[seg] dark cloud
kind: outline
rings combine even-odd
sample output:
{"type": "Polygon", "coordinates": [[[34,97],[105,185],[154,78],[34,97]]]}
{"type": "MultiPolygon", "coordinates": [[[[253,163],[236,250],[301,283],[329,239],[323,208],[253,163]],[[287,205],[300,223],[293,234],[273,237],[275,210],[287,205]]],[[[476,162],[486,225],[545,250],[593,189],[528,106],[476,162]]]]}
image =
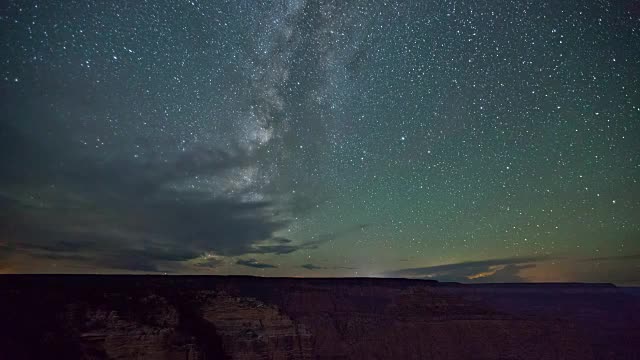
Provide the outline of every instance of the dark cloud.
{"type": "Polygon", "coordinates": [[[257,259],[250,258],[252,259],[243,260],[245,259],[240,259],[236,261],[236,264],[239,265],[255,268],[263,269],[268,268],[277,268],[277,266],[270,264],[266,263],[262,263],[256,260],[257,259]]]}
{"type": "Polygon", "coordinates": [[[168,161],[92,161],[88,159],[75,158],[72,166],[62,166],[58,175],[49,174],[50,184],[11,193],[0,192],[0,227],[6,234],[12,249],[40,258],[86,261],[105,267],[129,270],[156,271],[160,262],[178,262],[196,258],[206,252],[229,256],[235,256],[252,253],[269,254],[287,254],[302,249],[317,248],[318,242],[295,245],[291,239],[274,238],[274,233],[288,225],[286,204],[269,201],[245,201],[239,196],[224,196],[219,194],[192,192],[176,189],[175,184],[195,176],[208,176],[246,165],[248,156],[239,150],[232,152],[200,147],[195,147],[168,161]],[[259,245],[271,239],[268,245],[259,245]],[[74,256],[65,255],[74,251],[74,256]]]}
{"type": "Polygon", "coordinates": [[[286,254],[305,248],[314,248],[318,245],[313,243],[298,245],[286,243],[264,246],[255,245],[272,237],[274,232],[282,228],[287,222],[272,218],[269,214],[270,203],[244,203],[228,200],[162,199],[135,203],[111,204],[112,208],[104,207],[91,216],[86,217],[88,209],[70,210],[61,215],[55,213],[56,209],[49,211],[39,211],[36,215],[25,209],[23,215],[31,221],[0,224],[12,228],[12,237],[15,247],[39,256],[45,253],[63,253],[71,251],[94,255],[97,262],[110,267],[135,270],[149,270],[154,268],[151,264],[157,261],[183,261],[195,258],[208,251],[231,256],[253,253],[270,254],[286,254]]]}
{"type": "Polygon", "coordinates": [[[340,266],[325,267],[309,263],[299,266],[301,267],[311,271],[320,270],[330,269],[331,270],[356,270],[358,269],[354,267],[340,266]]]}
{"type": "Polygon", "coordinates": [[[44,252],[42,253],[31,253],[32,256],[42,259],[54,260],[67,261],[87,261],[92,260],[86,256],[71,253],[49,252],[44,252]]]}
{"type": "Polygon", "coordinates": [[[40,233],[35,229],[29,234],[33,236],[39,234],[43,236],[49,235],[53,237],[46,241],[47,242],[25,240],[17,243],[20,248],[36,255],[41,253],[46,255],[41,256],[46,257],[52,253],[62,253],[76,251],[81,251],[86,249],[90,249],[97,246],[94,242],[88,240],[82,241],[59,240],[55,238],[66,236],[64,230],[58,233],[43,231],[40,233]]]}
{"type": "Polygon", "coordinates": [[[280,243],[269,245],[259,245],[255,246],[247,252],[262,254],[274,254],[278,255],[287,254],[300,250],[308,250],[315,249],[327,240],[324,239],[297,244],[291,244],[291,240],[283,243],[282,240],[288,240],[286,239],[280,239],[280,243]]]}
{"type": "Polygon", "coordinates": [[[535,263],[551,259],[547,257],[521,257],[519,258],[508,258],[478,261],[474,261],[426,267],[401,269],[384,273],[382,276],[389,277],[400,277],[432,279],[442,281],[467,282],[518,282],[527,281],[520,276],[520,271],[527,268],[536,267],[535,263]]]}
{"type": "Polygon", "coordinates": [[[307,264],[301,265],[301,267],[306,269],[309,270],[317,270],[326,269],[325,267],[317,266],[313,264],[309,263],[307,264]]]}

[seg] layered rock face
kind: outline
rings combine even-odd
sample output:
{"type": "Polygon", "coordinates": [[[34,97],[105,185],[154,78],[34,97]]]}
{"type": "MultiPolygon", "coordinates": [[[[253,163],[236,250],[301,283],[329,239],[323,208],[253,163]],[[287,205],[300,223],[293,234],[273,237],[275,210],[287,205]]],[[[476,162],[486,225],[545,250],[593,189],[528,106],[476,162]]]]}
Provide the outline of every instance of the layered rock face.
{"type": "Polygon", "coordinates": [[[558,284],[466,285],[400,279],[288,279],[237,277],[144,276],[2,276],[0,280],[0,359],[346,359],[640,359],[640,297],[631,292],[608,285],[558,284]]]}
{"type": "Polygon", "coordinates": [[[275,306],[265,304],[252,298],[242,297],[231,297],[223,292],[216,294],[208,294],[202,303],[201,312],[203,319],[216,327],[217,333],[221,338],[225,354],[234,359],[311,359],[313,350],[311,334],[302,323],[295,322],[275,306]]]}

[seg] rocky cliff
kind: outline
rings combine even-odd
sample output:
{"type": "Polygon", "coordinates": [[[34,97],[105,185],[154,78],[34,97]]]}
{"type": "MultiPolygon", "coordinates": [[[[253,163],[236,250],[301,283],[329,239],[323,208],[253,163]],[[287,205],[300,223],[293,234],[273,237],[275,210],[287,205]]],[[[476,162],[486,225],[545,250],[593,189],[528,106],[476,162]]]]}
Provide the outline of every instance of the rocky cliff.
{"type": "Polygon", "coordinates": [[[640,297],[611,285],[549,284],[464,285],[400,279],[305,279],[230,277],[131,276],[17,276],[0,276],[0,359],[365,359],[640,359],[640,297]]]}

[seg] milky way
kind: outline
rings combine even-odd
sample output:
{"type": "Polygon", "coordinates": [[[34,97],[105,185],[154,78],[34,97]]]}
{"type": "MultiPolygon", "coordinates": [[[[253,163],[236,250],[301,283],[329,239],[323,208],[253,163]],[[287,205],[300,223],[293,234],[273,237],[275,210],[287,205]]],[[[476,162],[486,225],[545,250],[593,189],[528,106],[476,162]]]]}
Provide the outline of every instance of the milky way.
{"type": "Polygon", "coordinates": [[[144,272],[318,276],[408,276],[460,281],[608,281],[625,284],[639,283],[640,223],[640,8],[635,2],[521,2],[235,1],[67,2],[10,1],[0,7],[2,116],[0,135],[0,272],[144,272]]]}

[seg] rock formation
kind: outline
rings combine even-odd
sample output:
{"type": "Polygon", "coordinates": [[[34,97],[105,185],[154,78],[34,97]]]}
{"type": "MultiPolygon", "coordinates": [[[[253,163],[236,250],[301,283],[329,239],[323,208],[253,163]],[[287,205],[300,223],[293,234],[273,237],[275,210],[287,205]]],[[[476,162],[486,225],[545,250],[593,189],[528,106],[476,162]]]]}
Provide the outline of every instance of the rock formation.
{"type": "Polygon", "coordinates": [[[471,285],[400,279],[311,279],[181,276],[106,276],[17,275],[0,277],[0,359],[354,359],[640,359],[640,297],[629,291],[610,285],[568,284],[535,284],[471,285]]]}

